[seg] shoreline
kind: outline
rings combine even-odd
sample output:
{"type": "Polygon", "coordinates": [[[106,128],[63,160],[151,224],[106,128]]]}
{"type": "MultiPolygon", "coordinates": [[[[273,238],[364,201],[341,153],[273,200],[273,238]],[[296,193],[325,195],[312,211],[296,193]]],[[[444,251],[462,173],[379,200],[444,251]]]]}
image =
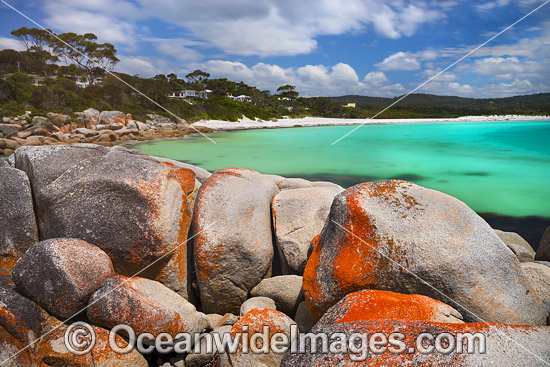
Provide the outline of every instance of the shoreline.
{"type": "Polygon", "coordinates": [[[377,125],[410,124],[437,123],[458,123],[481,122],[525,121],[550,121],[550,116],[532,116],[510,115],[497,115],[493,116],[465,116],[457,118],[424,118],[402,119],[347,119],[335,118],[309,117],[293,119],[289,118],[281,119],[274,121],[243,118],[236,122],[216,120],[199,121],[191,125],[197,127],[206,127],[218,131],[231,131],[236,130],[259,129],[293,128],[300,127],[342,126],[377,125]]]}

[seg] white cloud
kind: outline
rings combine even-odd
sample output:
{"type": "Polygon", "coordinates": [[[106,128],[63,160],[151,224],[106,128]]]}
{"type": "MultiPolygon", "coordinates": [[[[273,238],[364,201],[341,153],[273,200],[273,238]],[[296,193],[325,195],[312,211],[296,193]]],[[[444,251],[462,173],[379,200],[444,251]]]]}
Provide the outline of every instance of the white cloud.
{"type": "Polygon", "coordinates": [[[25,50],[25,49],[21,42],[13,38],[10,38],[0,37],[0,50],[7,49],[15,49],[13,50],[21,51],[25,50]]]}
{"type": "Polygon", "coordinates": [[[337,2],[330,0],[262,0],[240,0],[229,2],[222,0],[205,0],[198,2],[194,0],[184,0],[176,2],[169,0],[141,0],[141,4],[151,14],[165,21],[190,29],[196,37],[204,40],[230,54],[270,56],[275,55],[293,55],[309,53],[317,47],[316,37],[323,35],[337,35],[353,32],[365,32],[371,25],[379,33],[390,38],[398,38],[413,35],[421,25],[433,22],[446,17],[440,7],[436,6],[429,7],[423,2],[408,0],[344,0],[337,2]]]}
{"type": "MultiPolygon", "coordinates": [[[[476,5],[476,9],[480,11],[485,12],[490,11],[496,8],[503,7],[507,6],[513,3],[512,0],[492,0],[476,5]]],[[[537,3],[543,3],[543,0],[520,0],[514,2],[523,7],[533,5],[537,3]]]]}
{"type": "Polygon", "coordinates": [[[386,83],[388,80],[386,76],[383,72],[370,72],[364,77],[364,81],[369,84],[375,86],[381,85],[386,83]]]}
{"type": "Polygon", "coordinates": [[[392,55],[391,55],[386,58],[381,62],[375,65],[377,67],[381,70],[385,71],[398,70],[408,71],[419,70],[421,66],[420,62],[412,53],[398,52],[392,55]]]}
{"type": "Polygon", "coordinates": [[[137,74],[143,77],[149,77],[166,72],[154,64],[159,60],[153,60],[147,57],[118,56],[120,61],[116,66],[115,71],[132,75],[136,75],[137,74]]]}
{"type": "Polygon", "coordinates": [[[207,62],[205,70],[212,74],[212,77],[226,77],[231,80],[241,81],[259,88],[274,91],[280,86],[286,84],[295,85],[302,96],[330,96],[352,94],[362,94],[383,96],[394,96],[405,89],[399,84],[387,84],[387,80],[381,72],[369,73],[362,82],[353,68],[349,64],[340,63],[330,67],[322,65],[307,65],[297,68],[283,68],[277,65],[259,63],[251,67],[239,62],[220,60],[212,60],[207,62]]]}

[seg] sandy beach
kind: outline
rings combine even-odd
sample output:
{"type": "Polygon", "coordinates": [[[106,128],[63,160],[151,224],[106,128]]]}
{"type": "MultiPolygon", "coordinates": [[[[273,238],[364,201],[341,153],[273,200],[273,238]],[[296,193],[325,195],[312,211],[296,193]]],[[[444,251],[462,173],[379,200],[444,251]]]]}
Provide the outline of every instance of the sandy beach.
{"type": "Polygon", "coordinates": [[[532,116],[510,115],[496,116],[466,116],[458,118],[435,118],[431,119],[427,118],[421,119],[345,119],[331,118],[309,117],[297,119],[293,119],[287,118],[274,121],[254,120],[244,118],[236,122],[223,121],[217,120],[199,121],[192,126],[201,126],[210,128],[216,130],[233,130],[250,129],[273,128],[309,127],[320,126],[336,126],[359,125],[396,124],[435,123],[454,123],[477,122],[508,121],[550,121],[550,116],[532,116]]]}

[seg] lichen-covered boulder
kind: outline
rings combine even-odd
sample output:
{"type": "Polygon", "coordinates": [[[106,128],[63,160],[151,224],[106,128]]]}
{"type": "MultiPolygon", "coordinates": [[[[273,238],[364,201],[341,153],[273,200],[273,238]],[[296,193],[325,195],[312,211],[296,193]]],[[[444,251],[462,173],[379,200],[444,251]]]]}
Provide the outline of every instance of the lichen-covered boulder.
{"type": "Polygon", "coordinates": [[[91,144],[77,144],[69,146],[67,145],[47,146],[27,146],[19,148],[14,154],[15,167],[26,172],[30,180],[33,191],[33,195],[37,198],[41,198],[45,191],[45,187],[51,183],[65,172],[76,164],[84,159],[102,156],[106,154],[109,150],[108,148],[91,144]]]}
{"type": "Polygon", "coordinates": [[[182,162],[161,157],[157,157],[151,156],[156,160],[165,164],[171,165],[178,168],[186,168],[192,170],[195,174],[198,181],[202,184],[207,179],[211,176],[210,172],[204,169],[197,166],[192,165],[188,163],[182,162]]]}
{"type": "Polygon", "coordinates": [[[265,279],[261,281],[258,285],[251,290],[250,295],[253,297],[266,297],[271,299],[275,302],[277,309],[291,317],[295,315],[298,306],[304,299],[302,288],[302,277],[295,275],[284,275],[265,279]]]}
{"type": "Polygon", "coordinates": [[[87,313],[89,319],[94,323],[112,329],[115,325],[124,324],[133,328],[137,335],[147,332],[157,335],[164,332],[174,336],[181,332],[194,333],[200,333],[207,328],[209,324],[205,315],[197,311],[195,307],[185,299],[158,282],[143,278],[129,278],[122,276],[116,276],[105,281],[97,292],[91,297],[87,313]]]}
{"type": "Polygon", "coordinates": [[[251,346],[250,351],[253,353],[243,353],[243,344],[242,339],[239,344],[237,352],[229,355],[231,362],[231,366],[238,367],[257,366],[278,367],[284,354],[272,352],[270,343],[272,336],[278,333],[284,333],[290,341],[291,326],[296,324],[291,318],[278,311],[270,309],[253,309],[245,314],[231,329],[231,336],[236,337],[237,333],[242,333],[243,338],[248,334],[249,340],[248,345],[251,346]],[[251,340],[252,334],[263,333],[265,325],[269,327],[268,337],[266,341],[256,340],[251,340]],[[247,325],[247,329],[242,328],[247,325]],[[244,335],[245,331],[249,333],[244,335]]]}
{"type": "Polygon", "coordinates": [[[194,240],[194,261],[203,310],[208,313],[238,313],[241,304],[247,297],[249,291],[263,279],[270,276],[274,250],[272,241],[270,204],[273,196],[279,191],[273,182],[257,172],[238,168],[229,168],[216,171],[202,185],[196,200],[193,223],[193,233],[197,235],[194,240]]]}
{"type": "Polygon", "coordinates": [[[318,320],[328,309],[347,294],[364,289],[387,290],[407,294],[422,294],[446,303],[458,310],[466,321],[486,321],[525,325],[534,324],[545,324],[545,307],[523,276],[517,259],[484,220],[463,203],[453,197],[403,181],[383,181],[357,185],[336,196],[328,218],[306,267],[304,275],[304,294],[312,315],[318,320]]]}
{"type": "Polygon", "coordinates": [[[311,241],[322,229],[329,212],[334,197],[344,190],[336,187],[307,187],[295,189],[285,190],[275,195],[272,202],[273,220],[278,251],[281,262],[283,274],[295,274],[302,275],[311,249],[311,241]]]}
{"type": "Polygon", "coordinates": [[[520,262],[533,262],[536,253],[528,242],[518,234],[514,232],[508,232],[502,231],[495,229],[496,233],[502,241],[505,244],[512,250],[520,262]]]}
{"type": "Polygon", "coordinates": [[[122,112],[118,111],[102,111],[99,116],[99,124],[109,125],[114,124],[120,124],[125,125],[126,121],[126,116],[127,115],[122,112]]]}
{"type": "Polygon", "coordinates": [[[70,116],[51,112],[47,113],[47,118],[51,120],[55,126],[60,127],[72,123],[72,120],[70,116]]]}
{"type": "Polygon", "coordinates": [[[43,238],[78,238],[98,246],[109,255],[117,272],[131,277],[140,270],[140,276],[157,280],[187,298],[187,235],[191,220],[191,209],[188,204],[188,200],[195,187],[195,175],[191,170],[167,166],[141,153],[118,147],[109,149],[91,145],[80,145],[76,147],[59,146],[58,150],[45,150],[46,155],[39,155],[43,150],[36,149],[16,157],[16,162],[32,173],[31,182],[36,188],[35,195],[39,221],[42,227],[43,238]],[[62,164],[52,163],[53,168],[46,167],[47,162],[53,158],[66,162],[62,164]]]}
{"type": "MultiPolygon", "coordinates": [[[[287,352],[279,366],[284,367],[314,367],[337,366],[341,367],[386,366],[436,366],[440,367],[519,366],[547,366],[550,362],[550,328],[539,326],[517,326],[501,324],[482,323],[462,324],[382,319],[358,321],[328,325],[315,325],[311,333],[325,333],[328,339],[345,340],[345,346],[354,337],[354,351],[344,346],[328,353],[312,353],[311,340],[306,340],[304,353],[295,353],[287,352]],[[401,342],[389,342],[391,334],[404,336],[401,342]],[[416,342],[423,332],[433,336],[432,340],[426,339],[427,335],[422,336],[420,346],[416,342]],[[468,353],[468,343],[470,339],[473,347],[473,353],[468,353]],[[384,344],[381,334],[374,338],[375,333],[383,334],[387,339],[384,344]],[[485,345],[485,353],[480,352],[481,345],[485,345]],[[457,350],[457,345],[463,346],[457,350]]],[[[321,339],[317,339],[318,350],[321,350],[321,339]]]]}
{"type": "Polygon", "coordinates": [[[548,227],[545,231],[540,241],[539,246],[536,253],[535,260],[538,261],[550,261],[550,227],[548,227]]]}
{"type": "Polygon", "coordinates": [[[41,337],[43,333],[49,330],[50,317],[46,312],[33,302],[11,289],[6,287],[0,286],[0,328],[4,329],[9,334],[25,346],[36,341],[41,337]]]}
{"type": "Polygon", "coordinates": [[[317,323],[323,325],[373,319],[395,319],[423,321],[446,323],[463,323],[461,314],[451,307],[443,303],[425,296],[415,294],[411,295],[406,295],[387,291],[373,290],[368,289],[348,294],[341,300],[329,309],[317,323]]]}
{"type": "MultiPolygon", "coordinates": [[[[96,326],[90,326],[95,334],[95,345],[89,352],[83,355],[77,355],[71,352],[67,347],[65,340],[65,336],[69,326],[62,324],[57,328],[43,338],[38,345],[38,352],[41,363],[39,366],[45,365],[50,366],[91,367],[148,367],[149,365],[143,356],[135,349],[127,353],[118,353],[113,350],[109,343],[109,331],[96,326]]],[[[123,349],[127,347],[127,341],[116,334],[113,339],[119,348],[123,349]]],[[[88,339],[79,340],[79,346],[84,350],[87,346],[88,339]]]]}
{"type": "Polygon", "coordinates": [[[31,247],[19,260],[14,268],[13,275],[13,280],[20,291],[52,314],[64,318],[68,318],[83,310],[88,304],[89,299],[105,280],[115,275],[111,261],[105,252],[98,247],[78,239],[50,239],[38,243],[31,247]]]}
{"type": "Polygon", "coordinates": [[[27,175],[23,171],[4,166],[0,166],[0,272],[10,273],[18,259],[22,256],[29,247],[38,241],[38,231],[33,207],[33,203],[30,184],[27,175]]]}

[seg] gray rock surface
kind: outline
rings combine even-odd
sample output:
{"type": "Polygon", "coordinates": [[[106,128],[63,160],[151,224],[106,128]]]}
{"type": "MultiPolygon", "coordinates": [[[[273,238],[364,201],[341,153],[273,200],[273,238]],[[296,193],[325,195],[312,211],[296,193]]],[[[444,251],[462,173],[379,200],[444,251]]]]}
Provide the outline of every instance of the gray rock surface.
{"type": "Polygon", "coordinates": [[[448,304],[458,310],[467,322],[482,320],[520,325],[545,324],[546,309],[523,275],[517,259],[484,220],[462,202],[450,196],[403,181],[381,181],[357,185],[336,196],[329,217],[304,272],[304,293],[313,317],[318,320],[325,311],[347,294],[362,289],[377,289],[406,294],[421,294],[448,304]]]}
{"type": "Polygon", "coordinates": [[[195,189],[195,175],[191,170],[168,167],[145,155],[119,147],[110,149],[87,145],[74,147],[59,146],[57,150],[43,148],[24,152],[16,157],[16,163],[31,173],[39,219],[43,238],[79,238],[98,246],[109,255],[117,272],[130,277],[140,271],[140,276],[157,280],[187,298],[187,234],[191,219],[191,208],[187,206],[188,195],[195,189]],[[47,165],[54,158],[54,163],[47,165]]]}
{"type": "Polygon", "coordinates": [[[311,242],[314,237],[319,234],[329,213],[332,202],[335,196],[344,190],[334,187],[307,187],[296,189],[289,189],[279,192],[273,199],[272,203],[273,219],[278,250],[283,274],[295,274],[302,275],[309,255],[312,249],[311,242]]]}
{"type": "Polygon", "coordinates": [[[299,327],[301,333],[308,333],[315,324],[315,322],[312,317],[306,304],[305,301],[300,303],[297,309],[294,319],[299,327]]]}
{"type": "Polygon", "coordinates": [[[238,313],[242,303],[247,297],[249,291],[263,279],[270,276],[273,256],[273,247],[271,229],[271,214],[270,201],[279,190],[273,182],[257,172],[238,168],[231,168],[217,171],[208,178],[201,187],[196,200],[193,221],[193,232],[196,236],[194,240],[194,261],[203,310],[208,313],[238,313]]]}
{"type": "Polygon", "coordinates": [[[550,227],[548,227],[545,231],[540,241],[535,258],[536,261],[550,261],[550,227]]]}
{"type": "Polygon", "coordinates": [[[300,178],[285,178],[285,179],[278,183],[279,189],[282,190],[287,190],[294,189],[311,187],[313,186],[311,182],[307,180],[300,178]]]}
{"type": "Polygon", "coordinates": [[[544,264],[533,262],[531,263],[522,263],[521,266],[523,273],[539,296],[548,308],[550,317],[550,267],[544,264]]]}
{"type": "MultiPolygon", "coordinates": [[[[312,329],[312,333],[326,333],[329,339],[336,333],[341,333],[345,334],[345,340],[349,340],[353,333],[372,336],[373,330],[384,330],[384,334],[401,333],[406,336],[405,341],[414,340],[419,334],[419,330],[428,330],[431,335],[466,333],[474,334],[479,332],[485,335],[486,353],[479,353],[479,346],[474,353],[458,353],[454,352],[448,353],[422,353],[418,348],[414,348],[414,352],[392,353],[388,351],[378,354],[367,351],[367,358],[362,362],[351,362],[349,353],[311,353],[311,343],[306,343],[306,353],[287,353],[279,366],[288,367],[338,366],[342,367],[363,366],[451,366],[471,367],[492,366],[512,367],[519,366],[547,366],[550,362],[550,328],[546,327],[520,326],[512,326],[500,324],[490,325],[482,323],[466,324],[448,324],[398,320],[365,320],[320,327],[316,326],[312,329]]],[[[406,348],[415,345],[406,341],[406,348]]]]}
{"type": "Polygon", "coordinates": [[[75,315],[86,307],[91,296],[105,280],[115,275],[112,264],[107,254],[99,248],[84,241],[76,239],[51,239],[34,244],[19,260],[13,269],[13,281],[21,292],[51,313],[62,318],[68,318],[75,315]]]}
{"type": "Polygon", "coordinates": [[[302,290],[302,277],[295,275],[284,275],[265,279],[260,282],[257,286],[252,289],[250,293],[251,297],[266,297],[273,300],[276,306],[276,309],[291,317],[295,315],[298,305],[305,299],[302,290]]]}
{"type": "Polygon", "coordinates": [[[10,273],[17,260],[22,256],[29,247],[38,241],[38,231],[33,206],[33,202],[29,180],[25,172],[9,167],[5,161],[1,159],[0,166],[0,271],[10,273]]]}
{"type": "Polygon", "coordinates": [[[507,232],[495,229],[495,233],[497,234],[504,244],[506,244],[514,253],[520,262],[534,262],[535,252],[529,243],[518,234],[514,232],[507,232]]]}
{"type": "Polygon", "coordinates": [[[116,325],[123,324],[131,326],[137,334],[148,332],[158,335],[158,333],[165,332],[174,336],[183,330],[191,334],[203,332],[208,326],[208,321],[205,315],[197,311],[193,305],[175,293],[158,282],[143,278],[129,278],[122,276],[116,276],[105,281],[90,299],[90,305],[87,311],[88,318],[94,323],[110,329],[116,325]]]}
{"type": "Polygon", "coordinates": [[[252,297],[244,302],[241,306],[240,311],[240,316],[242,317],[248,312],[255,309],[271,309],[276,310],[276,306],[275,302],[271,299],[266,297],[252,297]]]}

